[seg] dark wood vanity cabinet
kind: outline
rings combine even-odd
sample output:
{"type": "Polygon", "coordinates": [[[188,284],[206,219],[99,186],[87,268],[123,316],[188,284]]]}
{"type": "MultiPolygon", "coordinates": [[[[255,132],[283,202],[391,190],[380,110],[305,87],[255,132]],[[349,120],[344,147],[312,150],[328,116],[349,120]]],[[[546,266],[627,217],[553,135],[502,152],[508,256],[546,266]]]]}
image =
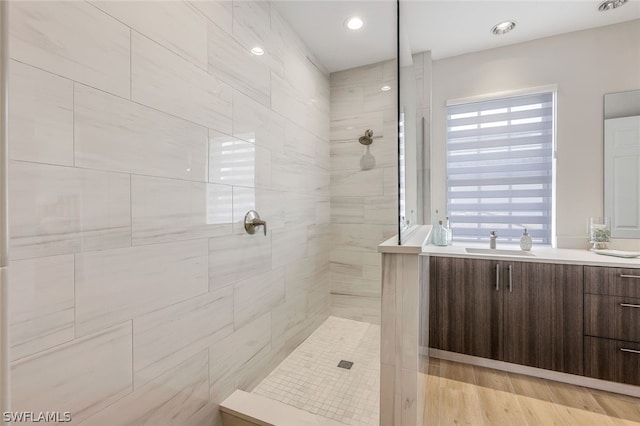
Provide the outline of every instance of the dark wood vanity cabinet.
{"type": "Polygon", "coordinates": [[[584,348],[585,366],[585,376],[635,385],[640,385],[640,269],[631,269],[587,266],[585,270],[585,303],[584,307],[585,327],[585,344],[584,348]]]}
{"type": "Polygon", "coordinates": [[[432,305],[430,322],[432,347],[448,351],[494,359],[501,359],[503,352],[503,332],[504,322],[503,293],[496,288],[496,261],[455,258],[436,257],[431,259],[430,272],[432,276],[431,282],[437,285],[432,286],[431,299],[436,301],[432,305]]]}
{"type": "Polygon", "coordinates": [[[432,302],[430,312],[430,346],[438,349],[569,373],[583,374],[583,283],[582,266],[442,257],[431,257],[430,262],[430,294],[432,302]]]}
{"type": "Polygon", "coordinates": [[[545,263],[513,262],[513,284],[504,291],[505,321],[505,330],[504,361],[529,366],[574,374],[583,374],[583,355],[581,351],[583,343],[583,266],[545,263]]]}

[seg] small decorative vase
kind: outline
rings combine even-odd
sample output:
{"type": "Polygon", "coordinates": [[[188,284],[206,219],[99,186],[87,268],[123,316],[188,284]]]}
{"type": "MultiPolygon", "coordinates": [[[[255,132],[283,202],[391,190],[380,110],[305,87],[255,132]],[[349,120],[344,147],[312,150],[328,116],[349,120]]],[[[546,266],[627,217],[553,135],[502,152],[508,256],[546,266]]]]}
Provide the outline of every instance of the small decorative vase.
{"type": "Polygon", "coordinates": [[[608,217],[591,217],[589,220],[589,242],[593,244],[590,250],[607,249],[607,243],[609,242],[611,233],[610,226],[610,222],[608,217]]]}

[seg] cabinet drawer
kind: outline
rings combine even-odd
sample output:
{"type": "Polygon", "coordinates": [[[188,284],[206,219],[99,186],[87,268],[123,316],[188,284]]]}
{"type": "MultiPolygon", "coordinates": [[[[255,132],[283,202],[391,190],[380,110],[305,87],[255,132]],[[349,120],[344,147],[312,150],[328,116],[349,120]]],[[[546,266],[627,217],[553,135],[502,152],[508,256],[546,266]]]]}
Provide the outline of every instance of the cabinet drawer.
{"type": "Polygon", "coordinates": [[[640,342],[640,298],[636,298],[613,296],[586,294],[584,307],[585,329],[585,335],[600,337],[630,341],[640,342]]]}
{"type": "Polygon", "coordinates": [[[585,365],[585,376],[634,385],[640,385],[640,343],[633,343],[609,339],[590,337],[585,337],[584,355],[585,365]]]}
{"type": "Polygon", "coordinates": [[[585,292],[587,293],[640,298],[640,269],[624,268],[590,267],[584,267],[585,292]]]}

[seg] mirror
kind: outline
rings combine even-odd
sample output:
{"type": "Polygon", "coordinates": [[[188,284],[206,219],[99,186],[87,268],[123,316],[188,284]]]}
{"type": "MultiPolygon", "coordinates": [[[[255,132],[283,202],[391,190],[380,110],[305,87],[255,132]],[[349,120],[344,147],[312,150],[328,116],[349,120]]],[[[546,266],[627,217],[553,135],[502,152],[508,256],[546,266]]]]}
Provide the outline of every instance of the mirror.
{"type": "Polygon", "coordinates": [[[611,221],[611,237],[616,238],[640,238],[640,90],[622,92],[606,94],[604,100],[604,211],[611,221]]]}
{"type": "Polygon", "coordinates": [[[431,57],[430,52],[424,52],[412,54],[409,38],[403,30],[402,21],[406,19],[402,6],[400,12],[400,18],[399,49],[397,55],[399,62],[399,146],[398,166],[399,170],[399,244],[406,240],[417,225],[425,224],[423,212],[430,209],[429,205],[430,195],[428,180],[429,173],[424,164],[428,164],[429,142],[430,88],[431,57]]]}

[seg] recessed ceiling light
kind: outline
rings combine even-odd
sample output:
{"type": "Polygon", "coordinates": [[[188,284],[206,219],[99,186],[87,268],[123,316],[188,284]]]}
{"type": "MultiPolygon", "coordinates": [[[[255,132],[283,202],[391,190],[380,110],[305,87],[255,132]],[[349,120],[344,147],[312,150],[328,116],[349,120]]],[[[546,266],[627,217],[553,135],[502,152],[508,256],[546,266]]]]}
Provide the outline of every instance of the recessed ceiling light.
{"type": "Polygon", "coordinates": [[[621,6],[625,4],[628,0],[606,0],[599,5],[598,8],[599,11],[607,11],[621,6]]]}
{"type": "Polygon", "coordinates": [[[264,49],[263,49],[260,47],[256,46],[251,49],[251,52],[253,55],[260,56],[264,54],[264,49]]]}
{"type": "Polygon", "coordinates": [[[491,33],[495,35],[499,35],[507,33],[515,28],[517,22],[513,21],[505,21],[495,25],[491,30],[491,33]]]}
{"type": "Polygon", "coordinates": [[[387,91],[391,90],[391,87],[387,85],[381,87],[381,91],[387,91]]]}
{"type": "Polygon", "coordinates": [[[364,25],[364,21],[360,18],[356,16],[352,17],[351,17],[346,20],[345,24],[349,29],[353,30],[357,30],[361,29],[364,25]]]}

